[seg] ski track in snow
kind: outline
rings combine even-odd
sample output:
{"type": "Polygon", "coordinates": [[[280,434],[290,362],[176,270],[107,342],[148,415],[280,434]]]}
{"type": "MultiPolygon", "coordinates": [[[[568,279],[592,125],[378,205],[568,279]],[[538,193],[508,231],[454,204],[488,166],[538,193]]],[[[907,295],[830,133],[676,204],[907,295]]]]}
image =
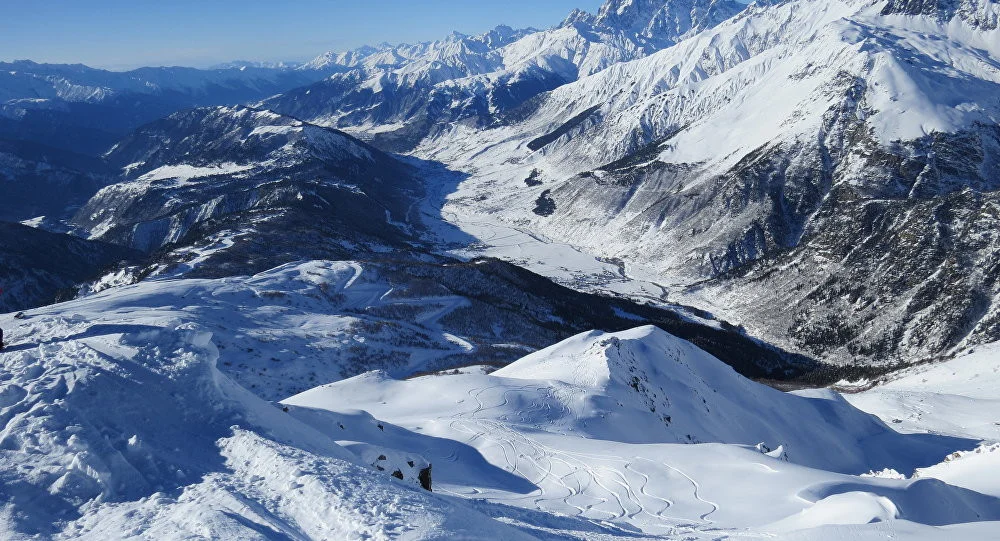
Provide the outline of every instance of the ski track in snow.
{"type": "MultiPolygon", "coordinates": [[[[768,457],[748,446],[665,444],[629,444],[598,438],[586,433],[588,423],[599,423],[600,416],[566,425],[566,419],[577,419],[590,405],[576,400],[579,391],[559,390],[564,383],[510,377],[532,373],[523,362],[546,358],[543,350],[517,363],[521,371],[508,367],[493,376],[428,376],[404,382],[406,390],[391,388],[390,395],[429,394],[422,413],[411,413],[404,402],[368,397],[362,386],[354,390],[352,380],[340,382],[312,398],[294,397],[288,403],[309,404],[320,398],[371,409],[372,414],[398,426],[455,442],[460,448],[439,445],[419,450],[436,466],[439,491],[455,496],[579,518],[598,524],[606,523],[639,528],[646,535],[686,535],[693,539],[729,537],[772,538],[783,526],[766,524],[817,507],[828,508],[850,500],[855,507],[845,508],[847,525],[834,527],[828,535],[857,534],[863,539],[896,526],[865,526],[864,502],[880,501],[878,485],[887,481],[826,472],[768,457]],[[482,483],[461,468],[470,447],[491,465],[530,483],[519,490],[496,484],[496,476],[482,471],[482,483]],[[846,485],[861,496],[840,496],[835,489],[829,498],[811,495],[825,486],[846,485]],[[438,395],[445,395],[443,412],[431,406],[438,395]],[[457,467],[462,473],[447,473],[457,467]]],[[[684,348],[673,342],[661,346],[672,355],[685,355],[684,348]]],[[[583,365],[573,372],[571,364],[564,366],[586,382],[592,375],[583,365]]],[[[694,371],[698,362],[689,358],[681,364],[694,371]]],[[[560,363],[544,364],[545,370],[560,370],[560,363]]],[[[621,347],[607,341],[608,351],[619,352],[621,347]]],[[[696,376],[708,385],[717,376],[696,376]]],[[[981,523],[976,532],[987,531],[990,523],[981,523]]],[[[935,530],[918,530],[917,539],[935,530]]],[[[825,519],[808,518],[820,526],[825,519]]],[[[909,481],[889,481],[903,487],[909,481]]],[[[995,513],[1000,519],[1000,499],[995,513]]]]}

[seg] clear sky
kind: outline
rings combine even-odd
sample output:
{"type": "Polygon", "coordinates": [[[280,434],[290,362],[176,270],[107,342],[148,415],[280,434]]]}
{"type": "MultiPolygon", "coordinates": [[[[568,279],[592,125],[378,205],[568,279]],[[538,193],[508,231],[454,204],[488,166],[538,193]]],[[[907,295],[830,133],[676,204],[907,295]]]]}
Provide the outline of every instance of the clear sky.
{"type": "Polygon", "coordinates": [[[515,27],[548,27],[561,21],[575,6],[595,13],[603,0],[175,0],[0,0],[0,61],[22,59],[58,63],[80,63],[110,69],[125,69],[145,65],[181,65],[202,67],[230,60],[307,60],[327,50],[343,50],[370,43],[427,41],[440,38],[455,30],[471,35],[503,23],[515,27]]]}

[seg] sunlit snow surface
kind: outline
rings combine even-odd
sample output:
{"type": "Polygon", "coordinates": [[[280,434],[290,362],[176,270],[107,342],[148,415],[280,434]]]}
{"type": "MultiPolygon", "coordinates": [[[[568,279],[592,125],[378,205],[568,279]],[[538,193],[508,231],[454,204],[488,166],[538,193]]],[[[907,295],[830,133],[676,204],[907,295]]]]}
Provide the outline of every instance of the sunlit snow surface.
{"type": "MultiPolygon", "coordinates": [[[[363,297],[365,278],[351,264],[315,262],[288,266],[253,277],[218,280],[155,280],[28,312],[25,319],[0,316],[9,344],[0,361],[0,538],[18,538],[435,539],[624,539],[660,536],[701,539],[727,538],[862,539],[989,539],[1000,530],[1000,492],[995,475],[998,451],[981,440],[995,440],[996,404],[989,391],[997,383],[1000,355],[984,350],[848,399],[884,418],[867,415],[832,391],[782,393],[749,381],[694,346],[650,326],[613,334],[586,332],[486,376],[478,370],[399,381],[378,371],[320,386],[275,404],[260,396],[279,396],[280,382],[253,361],[255,353],[232,349],[258,331],[252,348],[274,353],[311,333],[335,331],[337,314],[322,314],[304,300],[327,293],[363,297]],[[372,453],[423,458],[433,464],[434,495],[370,467],[372,453]],[[929,413],[906,420],[904,434],[894,430],[898,395],[921,398],[927,412],[950,410],[938,419],[929,413]],[[252,370],[219,365],[244,358],[252,370]],[[961,430],[952,427],[958,413],[965,415],[961,430]]],[[[286,374],[336,361],[331,349],[301,348],[299,360],[284,360],[286,374]]],[[[459,350],[463,345],[444,336],[442,341],[459,350]]]]}

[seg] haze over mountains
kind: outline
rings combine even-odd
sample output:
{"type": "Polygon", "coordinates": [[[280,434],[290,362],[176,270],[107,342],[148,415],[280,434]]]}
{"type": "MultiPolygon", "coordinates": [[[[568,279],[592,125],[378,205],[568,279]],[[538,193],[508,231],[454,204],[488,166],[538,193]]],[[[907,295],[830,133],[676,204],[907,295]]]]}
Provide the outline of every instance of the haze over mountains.
{"type": "Polygon", "coordinates": [[[0,538],[446,539],[837,538],[989,539],[1000,530],[998,343],[1000,172],[1000,4],[992,0],[791,0],[742,4],[725,0],[609,0],[594,14],[578,10],[547,30],[498,27],[481,35],[327,52],[304,64],[227,63],[212,69],[143,68],[126,72],[18,61],[0,65],[0,310],[6,348],[0,351],[0,538]]]}

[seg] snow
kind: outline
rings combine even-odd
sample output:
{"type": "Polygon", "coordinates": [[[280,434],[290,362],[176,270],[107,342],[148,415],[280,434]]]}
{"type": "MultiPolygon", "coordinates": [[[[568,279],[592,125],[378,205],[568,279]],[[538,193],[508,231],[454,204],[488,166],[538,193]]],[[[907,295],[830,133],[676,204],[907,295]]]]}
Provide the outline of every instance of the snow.
{"type": "Polygon", "coordinates": [[[216,165],[200,167],[187,164],[169,165],[159,167],[140,176],[137,180],[146,182],[169,179],[174,179],[183,182],[196,178],[232,174],[250,170],[254,168],[255,164],[242,165],[233,163],[221,163],[216,165]]]}
{"type": "Polygon", "coordinates": [[[982,444],[975,451],[957,452],[947,457],[945,461],[930,467],[918,469],[915,473],[918,477],[939,479],[953,485],[969,489],[984,494],[1000,497],[1000,443],[982,444]]]}
{"type": "Polygon", "coordinates": [[[915,367],[907,370],[885,383],[865,392],[845,395],[848,400],[860,408],[876,414],[899,429],[911,432],[930,432],[998,442],[1000,438],[1000,397],[997,391],[1000,386],[1000,344],[990,344],[978,347],[973,353],[966,353],[946,362],[915,367]]]}
{"type": "MultiPolygon", "coordinates": [[[[338,381],[337,355],[345,340],[375,348],[387,346],[377,334],[342,334],[351,307],[393,301],[392,290],[358,262],[303,262],[252,276],[216,280],[161,278],[111,288],[68,303],[27,311],[25,320],[0,315],[9,345],[0,355],[0,492],[21,494],[0,511],[0,536],[99,539],[129,537],[176,539],[194,536],[230,538],[358,539],[547,538],[625,539],[662,536],[833,539],[849,533],[867,539],[888,527],[922,540],[950,531],[981,539],[1000,522],[1000,487],[991,472],[1000,453],[969,433],[900,433],[827,390],[785,393],[751,382],[691,344],[650,326],[616,333],[587,332],[530,355],[489,375],[479,367],[401,381],[381,370],[338,381]],[[310,372],[330,382],[282,400],[310,372]],[[431,464],[434,494],[418,489],[418,473],[431,464]],[[293,350],[297,353],[276,364],[266,358],[293,350]]],[[[997,356],[984,347],[966,364],[930,368],[950,392],[964,391],[987,402],[997,356]]],[[[927,376],[917,374],[865,393],[888,393],[927,376]]],[[[461,336],[441,335],[437,347],[465,349],[461,336]]],[[[431,305],[426,323],[438,317],[440,298],[431,305]]]]}
{"type": "MultiPolygon", "coordinates": [[[[301,261],[251,276],[210,279],[182,278],[214,252],[232,246],[235,232],[210,237],[204,248],[180,248],[186,262],[135,283],[132,269],[121,270],[85,287],[79,300],[28,311],[23,319],[0,314],[8,347],[0,352],[0,539],[649,539],[999,539],[1000,531],[1000,344],[984,345],[941,363],[914,367],[885,379],[786,393],[749,380],[693,344],[650,326],[618,332],[589,330],[494,371],[482,365],[417,377],[445,357],[472,354],[477,346],[438,323],[469,300],[458,296],[403,296],[366,262],[301,261]],[[434,493],[418,487],[431,466],[434,493]],[[376,318],[378,310],[405,315],[376,318]]],[[[440,214],[459,230],[432,219],[432,236],[459,257],[500,256],[574,287],[664,303],[685,277],[665,279],[660,271],[678,260],[623,261],[604,256],[637,251],[632,243],[609,242],[607,235],[640,214],[624,208],[620,221],[594,225],[585,218],[549,229],[529,213],[533,199],[574,174],[608,162],[683,125],[652,157],[696,170],[689,190],[765,145],[798,143],[823,131],[824,113],[841,101],[844,74],[871,82],[856,113],[879,145],[1000,119],[1000,33],[962,20],[879,15],[884,2],[802,0],[754,5],[743,15],[689,33],[694,12],[671,2],[653,19],[624,20],[647,1],[610,1],[597,17],[578,12],[559,28],[522,34],[509,29],[415,45],[373,47],[319,57],[303,69],[383,65],[406,86],[420,80],[479,88],[506,76],[517,82],[539,68],[572,81],[547,95],[543,106],[519,124],[481,130],[465,125],[446,128],[416,151],[420,157],[446,160],[468,173],[453,193],[444,193],[453,179],[434,172],[422,213],[440,214]],[[679,24],[679,44],[649,56],[635,44],[582,35],[579,26],[616,18],[633,33],[651,33],[653,24],[679,24]],[[524,144],[596,105],[593,116],[536,152],[524,144]],[[542,186],[523,182],[538,171],[542,186]]],[[[280,160],[303,145],[327,158],[375,159],[370,151],[337,133],[264,111],[235,107],[214,110],[213,116],[252,118],[251,128],[225,137],[279,142],[266,157],[280,160]]],[[[151,183],[240,174],[255,166],[226,163],[161,165],[114,189],[143,190],[151,183]]],[[[66,99],[99,100],[115,90],[54,79],[41,86],[66,99]]],[[[382,70],[361,87],[390,91],[382,70]]],[[[396,121],[362,126],[377,134],[404,125],[396,121]]],[[[125,165],[126,176],[143,170],[145,161],[125,165]]],[[[718,322],[689,313],[691,320],[718,326],[718,322]]],[[[997,18],[992,2],[982,16],[997,18]]]]}
{"type": "MultiPolygon", "coordinates": [[[[526,357],[491,374],[434,375],[399,382],[378,371],[321,387],[283,401],[296,417],[344,422],[343,439],[359,439],[357,423],[342,421],[349,412],[361,409],[382,421],[381,446],[419,450],[435,467],[435,485],[443,492],[511,506],[602,521],[656,535],[697,535],[701,530],[763,537],[795,530],[846,525],[863,532],[873,517],[934,536],[935,529],[920,526],[1000,518],[998,501],[931,480],[847,475],[831,472],[845,467],[852,471],[884,465],[894,457],[922,455],[917,461],[930,465],[942,459],[940,448],[911,453],[935,439],[891,442],[900,435],[854,409],[833,393],[784,394],[747,381],[695,347],[651,327],[618,333],[586,333],[526,357]],[[848,465],[843,453],[853,453],[868,447],[869,456],[848,465]],[[941,509],[930,509],[925,501],[951,501],[941,509]],[[833,416],[844,416],[844,422],[831,422],[833,416]]],[[[992,531],[986,524],[975,531],[992,531]]]]}
{"type": "Polygon", "coordinates": [[[939,463],[916,470],[913,477],[937,479],[984,494],[1000,497],[1000,394],[1000,342],[977,347],[945,362],[911,368],[893,376],[889,381],[864,392],[845,395],[849,401],[862,409],[872,412],[901,431],[958,436],[984,441],[976,449],[952,453],[939,463]]]}

